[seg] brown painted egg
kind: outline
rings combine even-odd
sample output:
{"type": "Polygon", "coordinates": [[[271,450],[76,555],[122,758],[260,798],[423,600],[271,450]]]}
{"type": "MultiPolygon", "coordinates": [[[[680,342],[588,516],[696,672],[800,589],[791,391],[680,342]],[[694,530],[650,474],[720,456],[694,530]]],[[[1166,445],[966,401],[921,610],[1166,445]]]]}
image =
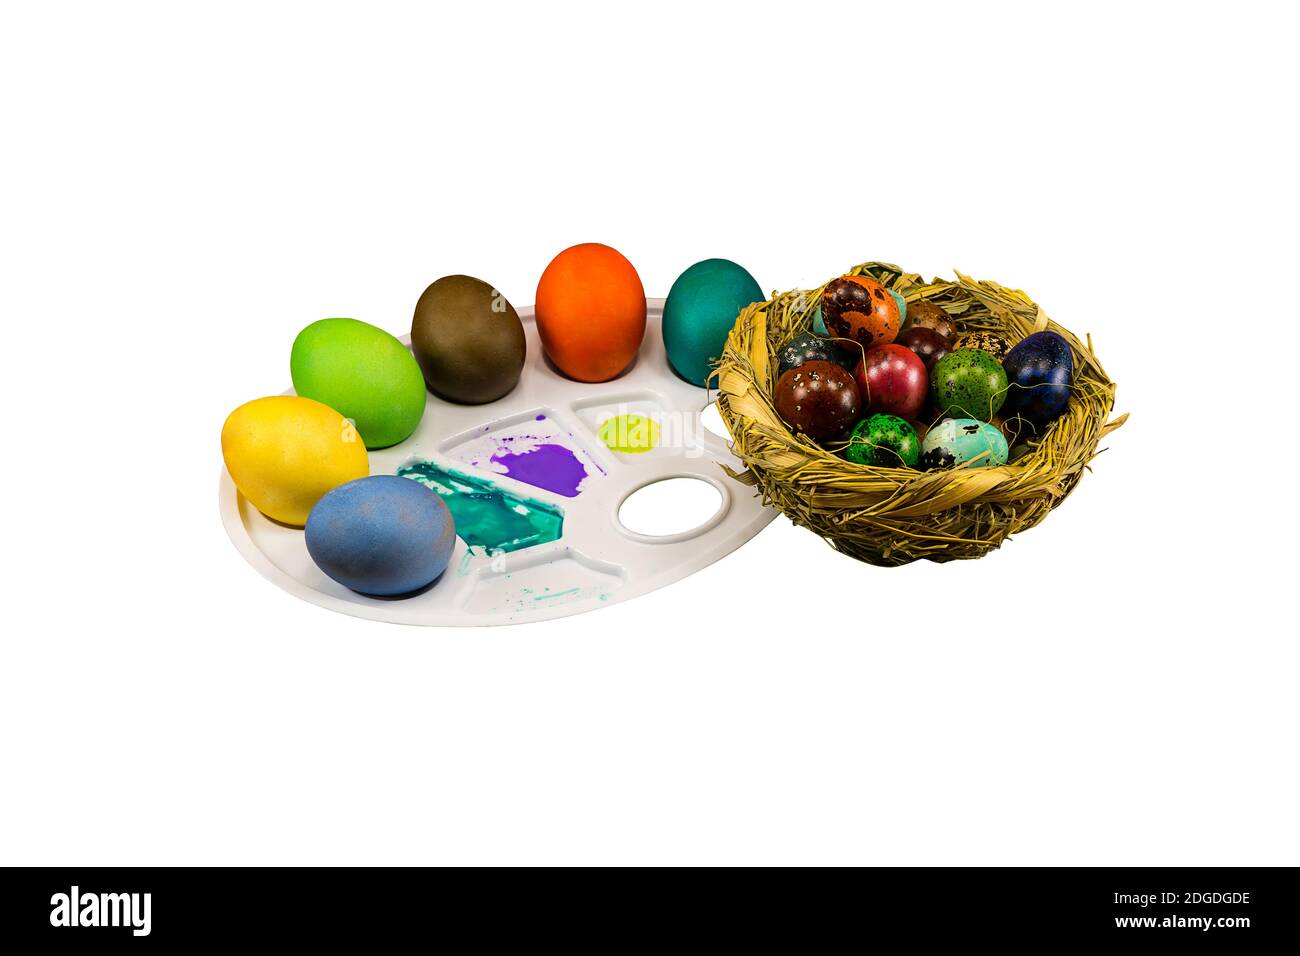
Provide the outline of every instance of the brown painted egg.
{"type": "Polygon", "coordinates": [[[1003,337],[995,333],[985,331],[966,333],[958,337],[952,347],[953,351],[964,349],[973,349],[986,352],[1000,361],[1004,359],[1009,349],[1009,345],[1003,337]]]}
{"type": "Polygon", "coordinates": [[[822,292],[821,303],[822,317],[830,337],[846,341],[836,342],[844,349],[858,355],[872,346],[893,342],[900,328],[901,319],[897,302],[881,283],[867,276],[844,276],[829,283],[822,292]]]}
{"type": "Polygon", "coordinates": [[[955,335],[955,328],[947,313],[939,305],[927,300],[908,302],[906,320],[903,325],[903,329],[916,328],[931,328],[951,341],[955,335]]]}
{"type": "Polygon", "coordinates": [[[935,363],[951,350],[950,340],[932,328],[918,326],[903,329],[896,338],[895,343],[911,350],[922,360],[927,370],[932,370],[935,363]]]}
{"type": "Polygon", "coordinates": [[[778,381],[775,393],[776,411],[795,433],[804,433],[818,442],[836,438],[857,421],[861,406],[859,389],[852,375],[837,363],[814,360],[785,372],[778,381]]]}

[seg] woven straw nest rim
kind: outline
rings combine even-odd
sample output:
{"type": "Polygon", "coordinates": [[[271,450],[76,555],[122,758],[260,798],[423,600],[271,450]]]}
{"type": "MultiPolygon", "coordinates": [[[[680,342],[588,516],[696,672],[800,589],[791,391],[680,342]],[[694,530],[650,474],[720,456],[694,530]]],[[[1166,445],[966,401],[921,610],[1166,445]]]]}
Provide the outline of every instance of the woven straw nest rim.
{"type": "Polygon", "coordinates": [[[875,565],[898,565],[921,559],[937,561],[980,557],[1001,545],[1010,535],[1034,526],[1069,495],[1096,454],[1101,439],[1126,421],[1127,414],[1110,421],[1116,388],[1094,354],[1090,336],[1084,341],[1050,319],[1024,292],[957,273],[956,281],[930,280],[887,263],[868,262],[845,273],[873,277],[911,302],[924,299],[943,307],[960,332],[995,331],[1014,344],[1035,331],[1051,330],[1063,336],[1075,354],[1073,393],[1067,411],[1040,435],[1014,445],[1009,463],[993,467],[965,467],[929,472],[854,464],[792,432],[776,412],[773,402],[778,350],[794,336],[809,329],[822,289],[786,292],[742,310],[730,334],[718,369],[719,411],[733,439],[733,450],[746,466],[745,472],[728,470],[732,477],[758,488],[766,500],[799,524],[826,538],[838,550],[875,565]]]}

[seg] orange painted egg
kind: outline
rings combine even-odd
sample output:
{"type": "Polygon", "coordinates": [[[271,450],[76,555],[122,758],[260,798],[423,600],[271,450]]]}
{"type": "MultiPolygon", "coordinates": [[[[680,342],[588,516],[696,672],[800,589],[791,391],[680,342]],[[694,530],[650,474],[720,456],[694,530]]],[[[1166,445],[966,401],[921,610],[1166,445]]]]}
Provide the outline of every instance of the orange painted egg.
{"type": "Polygon", "coordinates": [[[822,314],[829,336],[843,341],[836,343],[846,350],[858,355],[874,346],[893,342],[901,326],[901,317],[896,300],[882,284],[868,276],[844,276],[829,283],[822,292],[821,303],[822,314]]]}
{"type": "Polygon", "coordinates": [[[580,382],[601,382],[613,379],[628,368],[637,355],[646,327],[646,304],[643,286],[634,266],[617,250],[595,242],[568,247],[551,261],[539,281],[535,303],[536,323],[545,353],[562,373],[580,382]]]}

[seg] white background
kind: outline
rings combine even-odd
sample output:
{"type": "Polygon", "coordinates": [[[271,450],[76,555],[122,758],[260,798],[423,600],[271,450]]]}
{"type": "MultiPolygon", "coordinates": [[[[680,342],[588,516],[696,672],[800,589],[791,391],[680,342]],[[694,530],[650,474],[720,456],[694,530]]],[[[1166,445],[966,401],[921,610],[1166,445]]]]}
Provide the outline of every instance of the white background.
{"type": "Polygon", "coordinates": [[[0,862],[50,864],[295,863],[846,863],[1254,864],[1299,862],[1295,608],[1296,62],[1281,5],[981,4],[592,4],[8,5],[0,27],[3,133],[4,624],[0,684],[0,862]],[[1073,496],[1043,524],[981,561],[880,570],[848,560],[781,518],[741,551],[667,590],[592,614],[526,627],[461,631],[394,627],[337,616],[281,593],[240,560],[218,521],[219,426],[236,404],[288,387],[288,348],[299,327],[324,316],[352,315],[401,334],[424,285],[447,272],[482,276],[524,306],[553,254],[581,240],[611,243],[633,260],[652,296],[697,259],[721,255],[746,264],[766,290],[811,286],[864,259],[885,259],[931,275],[961,271],[1027,289],[1057,321],[1092,338],[1131,416],[1073,496]]]}

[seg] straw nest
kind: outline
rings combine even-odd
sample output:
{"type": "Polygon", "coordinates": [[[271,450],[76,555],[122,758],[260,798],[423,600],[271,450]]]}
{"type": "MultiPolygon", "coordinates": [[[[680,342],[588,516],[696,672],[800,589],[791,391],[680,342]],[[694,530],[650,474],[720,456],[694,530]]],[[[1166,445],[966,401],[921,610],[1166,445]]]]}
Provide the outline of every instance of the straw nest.
{"type": "Polygon", "coordinates": [[[957,274],[957,282],[924,280],[893,265],[873,262],[851,269],[850,274],[871,276],[912,302],[925,298],[944,308],[960,332],[994,331],[1013,345],[1034,331],[1051,330],[1063,336],[1073,349],[1075,363],[1073,395],[1066,412],[1041,434],[1014,444],[1007,465],[931,471],[857,465],[838,456],[839,445],[822,448],[804,436],[795,436],[774,410],[778,349],[795,335],[808,330],[822,290],[788,292],[742,310],[729,338],[718,371],[719,411],[748,470],[731,476],[762,491],[765,501],[829,541],[839,551],[875,565],[897,566],[921,559],[941,561],[982,557],[1014,534],[1036,525],[1068,496],[1097,452],[1099,440],[1124,423],[1127,415],[1108,421],[1116,391],[1091,348],[1049,318],[1024,292],[957,274]]]}

